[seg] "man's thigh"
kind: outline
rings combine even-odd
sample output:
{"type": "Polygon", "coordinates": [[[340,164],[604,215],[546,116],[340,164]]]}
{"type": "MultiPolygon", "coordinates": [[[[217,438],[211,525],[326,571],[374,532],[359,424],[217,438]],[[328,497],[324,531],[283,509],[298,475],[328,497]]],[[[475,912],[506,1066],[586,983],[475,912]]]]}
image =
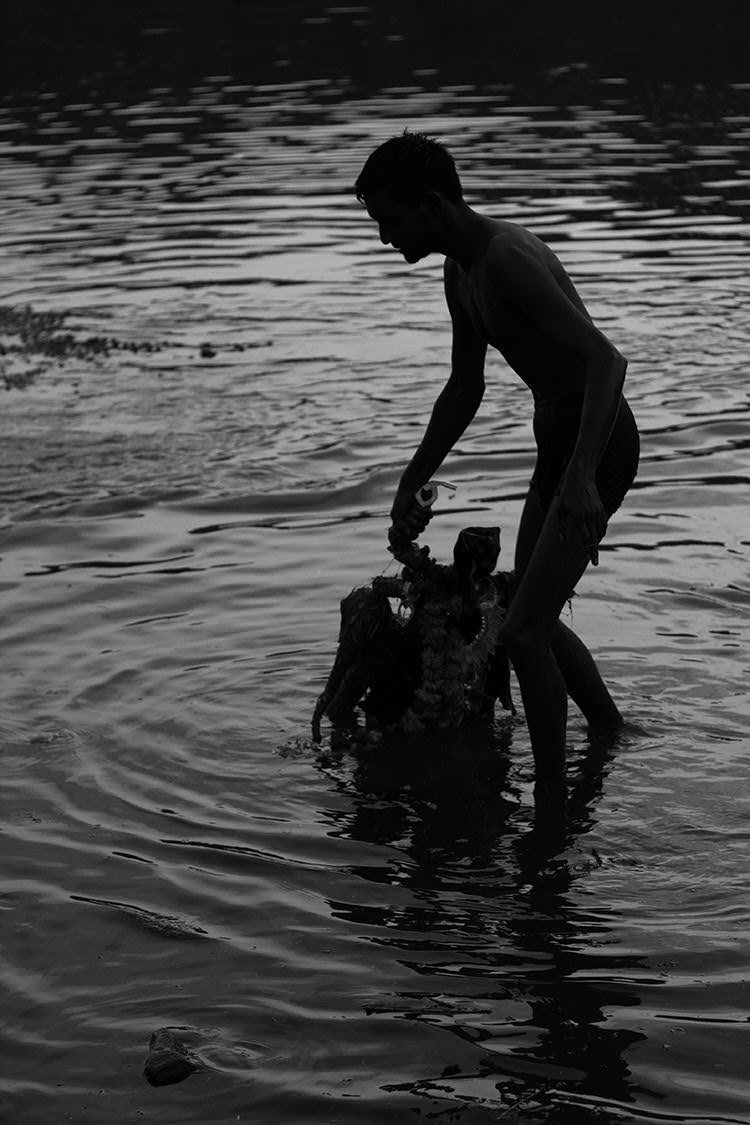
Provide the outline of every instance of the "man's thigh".
{"type": "Polygon", "coordinates": [[[559,615],[585,570],[590,557],[590,550],[575,525],[569,525],[564,537],[561,536],[558,516],[559,500],[555,498],[546,513],[539,498],[534,496],[531,490],[522,515],[516,554],[518,569],[514,583],[514,592],[503,628],[510,632],[531,632],[546,636],[550,636],[559,615]]]}
{"type": "Polygon", "coordinates": [[[537,489],[531,484],[522,511],[515,548],[514,563],[514,582],[517,587],[524,574],[545,521],[547,509],[537,489]]]}

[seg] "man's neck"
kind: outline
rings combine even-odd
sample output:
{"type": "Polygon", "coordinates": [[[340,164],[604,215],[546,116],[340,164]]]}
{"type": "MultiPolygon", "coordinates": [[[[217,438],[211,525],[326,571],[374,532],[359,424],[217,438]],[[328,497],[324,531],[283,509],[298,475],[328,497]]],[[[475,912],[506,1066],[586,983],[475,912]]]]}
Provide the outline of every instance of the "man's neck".
{"type": "Polygon", "coordinates": [[[443,227],[438,248],[440,252],[453,259],[467,272],[484,249],[491,236],[491,222],[463,202],[448,204],[443,214],[443,227]]]}

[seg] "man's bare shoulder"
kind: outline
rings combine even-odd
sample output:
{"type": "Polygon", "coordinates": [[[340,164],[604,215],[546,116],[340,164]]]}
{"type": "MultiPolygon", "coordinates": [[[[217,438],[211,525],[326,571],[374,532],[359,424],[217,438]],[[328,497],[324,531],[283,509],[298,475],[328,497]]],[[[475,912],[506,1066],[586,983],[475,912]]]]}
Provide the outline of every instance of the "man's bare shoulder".
{"type": "Polygon", "coordinates": [[[511,300],[524,293],[527,299],[536,300],[546,293],[548,298],[553,291],[560,291],[588,318],[588,313],[575,285],[554,251],[540,238],[525,228],[511,223],[500,223],[486,247],[484,276],[488,285],[498,293],[504,293],[511,300]]]}
{"type": "Polygon", "coordinates": [[[555,273],[562,270],[562,266],[553,251],[537,236],[523,226],[504,220],[492,220],[491,235],[485,251],[485,264],[492,275],[502,277],[512,273],[523,266],[542,267],[555,273]]]}

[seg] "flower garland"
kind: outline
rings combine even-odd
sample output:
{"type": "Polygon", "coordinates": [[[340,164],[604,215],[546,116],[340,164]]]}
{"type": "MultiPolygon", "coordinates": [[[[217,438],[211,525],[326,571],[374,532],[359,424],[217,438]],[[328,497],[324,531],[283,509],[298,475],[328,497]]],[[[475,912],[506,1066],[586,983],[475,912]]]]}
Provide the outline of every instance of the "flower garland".
{"type": "Polygon", "coordinates": [[[402,607],[409,616],[418,636],[421,655],[421,680],[410,705],[397,726],[414,734],[430,724],[445,727],[458,726],[473,708],[474,696],[482,696],[483,683],[479,682],[495,649],[505,610],[498,597],[498,588],[491,578],[485,579],[480,588],[459,589],[454,566],[442,566],[425,557],[417,574],[405,567],[403,580],[375,581],[374,586],[400,598],[402,607]],[[480,619],[480,628],[474,637],[466,638],[466,618],[477,613],[480,619]]]}
{"type": "Polygon", "coordinates": [[[326,714],[335,725],[351,725],[355,707],[364,700],[364,709],[381,730],[398,729],[416,733],[428,726],[457,727],[468,714],[488,713],[497,697],[505,708],[514,711],[509,692],[509,669],[504,679],[498,640],[509,595],[509,575],[492,573],[499,549],[498,529],[464,529],[457,542],[452,565],[440,565],[429,556],[429,548],[391,538],[391,551],[403,567],[400,577],[376,577],[369,586],[355,588],[341,603],[342,622],[336,658],[325,688],[317,702],[312,720],[313,740],[320,742],[320,719],[326,714]],[[398,702],[392,718],[377,718],[389,713],[388,700],[398,699],[400,689],[406,710],[401,714],[398,702]],[[392,602],[398,602],[398,612],[394,614],[392,602]]]}

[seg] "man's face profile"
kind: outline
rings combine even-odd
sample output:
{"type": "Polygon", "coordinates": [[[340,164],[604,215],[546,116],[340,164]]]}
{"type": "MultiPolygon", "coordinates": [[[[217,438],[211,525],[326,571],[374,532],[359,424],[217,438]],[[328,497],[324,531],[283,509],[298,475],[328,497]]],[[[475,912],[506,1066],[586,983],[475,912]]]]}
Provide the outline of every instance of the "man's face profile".
{"type": "Polygon", "coordinates": [[[421,199],[414,203],[406,203],[398,199],[385,189],[368,195],[364,201],[368,214],[377,223],[381,242],[385,245],[390,245],[400,252],[407,262],[414,263],[428,255],[433,249],[430,236],[431,226],[426,199],[421,199]]]}

